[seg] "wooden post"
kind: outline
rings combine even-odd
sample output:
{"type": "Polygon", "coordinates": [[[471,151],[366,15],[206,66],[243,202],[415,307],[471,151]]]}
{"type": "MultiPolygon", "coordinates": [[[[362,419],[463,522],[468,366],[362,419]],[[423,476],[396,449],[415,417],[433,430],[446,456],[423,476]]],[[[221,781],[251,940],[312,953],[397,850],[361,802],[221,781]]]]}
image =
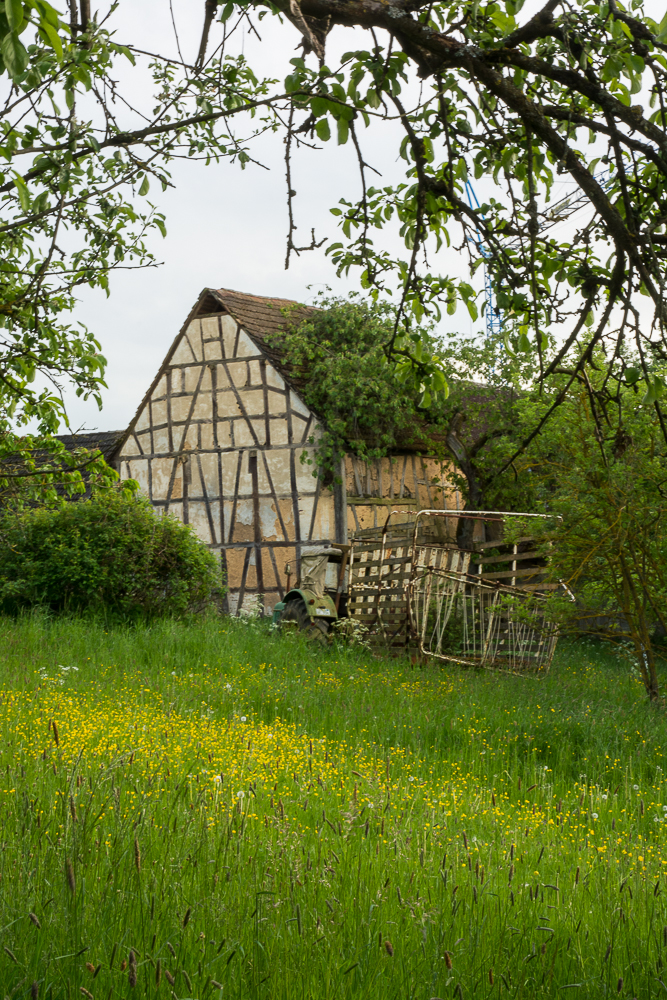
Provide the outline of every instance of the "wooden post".
{"type": "Polygon", "coordinates": [[[336,478],[340,478],[340,482],[334,481],[334,517],[335,541],[346,545],[348,541],[347,506],[346,471],[345,457],[343,456],[338,464],[338,474],[336,478]]]}

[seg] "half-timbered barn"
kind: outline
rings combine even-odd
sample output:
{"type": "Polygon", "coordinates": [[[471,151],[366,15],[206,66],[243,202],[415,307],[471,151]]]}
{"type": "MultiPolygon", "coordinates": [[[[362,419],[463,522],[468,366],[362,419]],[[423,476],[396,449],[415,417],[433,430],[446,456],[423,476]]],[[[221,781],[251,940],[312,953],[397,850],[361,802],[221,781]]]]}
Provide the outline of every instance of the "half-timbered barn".
{"type": "Polygon", "coordinates": [[[122,478],[134,478],[159,512],[167,512],[192,525],[198,536],[220,555],[226,573],[229,610],[235,613],[261,602],[268,611],[283,596],[288,566],[294,583],[299,574],[303,548],[346,541],[349,532],[377,525],[390,512],[451,506],[455,501],[440,462],[408,447],[382,460],[366,462],[351,454],[342,458],[340,481],[327,485],[314,474],[313,454],[323,422],[303,401],[303,383],[288,370],[279,348],[279,332],[307,314],[307,309],[287,300],[255,296],[224,289],[205,289],[176,337],[126,432],[122,435],[111,457],[122,478]]]}

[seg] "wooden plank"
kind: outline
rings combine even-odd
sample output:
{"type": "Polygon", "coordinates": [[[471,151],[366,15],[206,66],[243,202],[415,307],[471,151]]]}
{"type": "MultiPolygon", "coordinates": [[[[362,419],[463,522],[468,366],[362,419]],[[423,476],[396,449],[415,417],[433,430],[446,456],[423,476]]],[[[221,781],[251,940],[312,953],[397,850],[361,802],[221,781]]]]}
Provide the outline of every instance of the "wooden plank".
{"type": "Polygon", "coordinates": [[[495,547],[497,548],[502,546],[518,544],[526,542],[536,542],[536,538],[533,536],[527,536],[525,537],[521,537],[512,542],[506,541],[501,542],[497,541],[481,542],[475,543],[475,549],[482,550],[488,548],[495,547]]]}
{"type": "Polygon", "coordinates": [[[494,581],[507,578],[518,578],[543,575],[547,572],[547,567],[534,567],[512,570],[506,570],[495,573],[485,574],[485,573],[476,575],[475,579],[486,581],[492,580],[494,581]]]}
{"type": "Polygon", "coordinates": [[[355,565],[366,568],[385,566],[390,566],[392,567],[402,565],[411,564],[413,559],[409,556],[397,556],[395,557],[390,555],[382,559],[378,559],[363,561],[355,561],[355,565]]]}
{"type": "Polygon", "coordinates": [[[360,612],[355,612],[353,617],[362,619],[365,621],[372,619],[380,619],[384,622],[402,622],[407,621],[407,614],[396,615],[384,614],[379,615],[377,614],[367,614],[360,612]]]}
{"type": "Polygon", "coordinates": [[[410,506],[417,507],[418,501],[410,499],[390,498],[355,496],[348,496],[347,504],[362,506],[384,506],[388,507],[397,506],[410,506]]]}
{"type": "Polygon", "coordinates": [[[524,561],[528,559],[545,559],[544,555],[534,551],[529,552],[521,552],[513,554],[503,554],[495,556],[477,557],[474,553],[471,557],[471,565],[479,565],[488,564],[496,562],[498,563],[520,561],[524,561]]]}

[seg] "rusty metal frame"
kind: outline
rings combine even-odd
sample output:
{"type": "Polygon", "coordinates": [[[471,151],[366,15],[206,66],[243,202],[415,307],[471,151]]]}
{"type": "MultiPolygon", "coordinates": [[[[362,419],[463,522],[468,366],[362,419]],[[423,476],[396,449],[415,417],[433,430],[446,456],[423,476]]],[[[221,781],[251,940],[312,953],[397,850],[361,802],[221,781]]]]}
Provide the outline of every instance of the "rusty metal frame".
{"type": "MultiPolygon", "coordinates": [[[[543,590],[534,590],[529,594],[512,578],[511,586],[485,581],[479,575],[468,572],[468,565],[462,572],[426,565],[419,557],[419,520],[425,516],[475,519],[485,521],[503,521],[507,518],[553,519],[557,515],[525,514],[515,512],[422,510],[416,515],[413,532],[412,571],[408,587],[408,603],[412,636],[416,638],[422,655],[466,666],[477,667],[524,676],[543,677],[548,673],[556,647],[559,630],[548,622],[546,603],[548,590],[554,590],[554,585],[545,585],[543,590]],[[479,650],[478,654],[463,656],[434,651],[426,641],[427,606],[438,583],[444,584],[442,599],[450,598],[445,621],[441,622],[442,604],[437,607],[437,625],[441,639],[456,601],[462,604],[465,618],[468,601],[474,619],[476,600],[478,620],[472,627],[472,647],[479,650]],[[516,601],[517,597],[537,604],[537,620],[533,626],[519,623],[508,617],[504,620],[509,641],[506,648],[508,667],[499,659],[498,648],[507,640],[498,638],[503,621],[499,612],[504,597],[516,601]],[[425,583],[428,595],[422,607],[421,622],[418,613],[418,583],[425,583]],[[519,652],[514,654],[512,638],[519,652]],[[526,653],[526,647],[538,650],[526,653]],[[474,631],[479,626],[479,637],[474,631]]],[[[453,550],[460,551],[457,546],[450,546],[453,550]]],[[[516,560],[511,564],[516,572],[516,560]]],[[[514,544],[514,554],[518,554],[514,544]]]]}

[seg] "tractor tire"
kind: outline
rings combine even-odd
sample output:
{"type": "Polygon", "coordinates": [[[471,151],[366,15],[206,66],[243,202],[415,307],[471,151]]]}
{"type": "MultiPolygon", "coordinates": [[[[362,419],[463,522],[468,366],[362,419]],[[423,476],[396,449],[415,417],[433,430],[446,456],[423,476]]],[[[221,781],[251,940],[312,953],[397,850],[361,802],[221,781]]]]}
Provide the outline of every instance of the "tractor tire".
{"type": "Polygon", "coordinates": [[[302,597],[288,601],[280,616],[280,623],[287,622],[294,623],[298,629],[307,638],[321,644],[326,644],[329,628],[329,621],[313,620],[309,615],[302,597]]]}

